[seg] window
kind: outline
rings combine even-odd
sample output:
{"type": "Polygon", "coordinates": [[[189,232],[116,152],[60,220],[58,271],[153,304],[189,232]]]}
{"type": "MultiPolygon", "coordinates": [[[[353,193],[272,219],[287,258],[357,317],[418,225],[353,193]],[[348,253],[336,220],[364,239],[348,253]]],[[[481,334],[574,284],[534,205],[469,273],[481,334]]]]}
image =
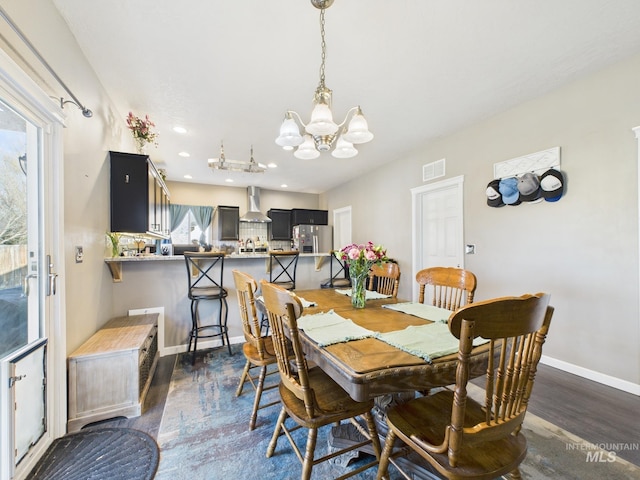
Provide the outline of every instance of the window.
{"type": "Polygon", "coordinates": [[[203,233],[197,223],[191,210],[189,210],[182,221],[171,233],[171,240],[173,244],[190,244],[195,243],[210,244],[211,232],[211,227],[209,224],[203,233]]]}

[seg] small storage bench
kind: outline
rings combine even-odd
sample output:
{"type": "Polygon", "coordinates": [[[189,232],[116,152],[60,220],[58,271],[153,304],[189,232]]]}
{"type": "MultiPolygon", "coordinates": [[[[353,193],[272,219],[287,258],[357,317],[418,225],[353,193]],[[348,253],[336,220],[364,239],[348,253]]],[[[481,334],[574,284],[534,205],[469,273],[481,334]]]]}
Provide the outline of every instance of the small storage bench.
{"type": "Polygon", "coordinates": [[[158,313],[119,317],[110,321],[68,357],[68,432],[76,431],[87,424],[119,416],[132,417],[139,416],[156,367],[158,356],[158,342],[157,335],[158,313]]]}

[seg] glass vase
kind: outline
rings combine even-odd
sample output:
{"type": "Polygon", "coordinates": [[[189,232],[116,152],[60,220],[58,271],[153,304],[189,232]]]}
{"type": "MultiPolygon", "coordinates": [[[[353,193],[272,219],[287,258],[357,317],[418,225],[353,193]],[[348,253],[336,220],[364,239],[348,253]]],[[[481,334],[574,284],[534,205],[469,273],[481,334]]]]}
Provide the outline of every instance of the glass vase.
{"type": "Polygon", "coordinates": [[[138,137],[134,137],[134,138],[136,145],[136,150],[138,154],[141,154],[146,155],[146,151],[147,143],[148,143],[145,139],[138,137]]]}
{"type": "Polygon", "coordinates": [[[360,274],[351,274],[351,296],[352,306],[355,308],[364,308],[366,299],[365,294],[366,296],[366,281],[368,277],[368,271],[360,274]]]}

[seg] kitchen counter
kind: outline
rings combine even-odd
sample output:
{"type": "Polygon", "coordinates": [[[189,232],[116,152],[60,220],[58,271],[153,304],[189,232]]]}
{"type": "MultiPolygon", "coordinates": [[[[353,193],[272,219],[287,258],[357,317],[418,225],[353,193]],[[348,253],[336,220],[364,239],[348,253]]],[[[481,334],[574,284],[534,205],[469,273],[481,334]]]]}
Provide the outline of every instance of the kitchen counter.
{"type": "MultiPolygon", "coordinates": [[[[143,254],[138,256],[131,256],[109,257],[104,259],[110,270],[114,282],[121,282],[123,278],[122,268],[124,263],[153,262],[184,261],[184,255],[159,255],[151,254],[147,255],[143,254]]],[[[266,261],[269,257],[269,253],[233,253],[225,256],[225,261],[248,260],[262,259],[266,261]]],[[[315,259],[315,266],[316,272],[320,270],[326,258],[329,257],[329,253],[316,253],[318,254],[301,253],[299,258],[305,258],[309,257],[315,259]]],[[[267,267],[266,273],[269,272],[267,263],[267,267]]]]}
{"type": "MultiPolygon", "coordinates": [[[[144,255],[135,257],[119,257],[102,259],[110,272],[104,271],[104,281],[113,280],[113,295],[117,300],[118,310],[112,313],[116,316],[125,316],[131,311],[138,313],[159,313],[158,328],[158,343],[161,356],[177,353],[185,352],[188,344],[188,333],[191,328],[190,301],[187,295],[187,271],[183,255],[164,256],[158,255],[144,255]]],[[[268,254],[253,254],[229,255],[225,257],[223,277],[223,284],[228,293],[228,324],[231,343],[241,343],[245,341],[242,328],[236,290],[232,271],[236,269],[250,275],[258,282],[269,279],[268,264],[268,254]]],[[[328,252],[324,254],[301,254],[297,266],[296,283],[298,288],[303,290],[316,289],[330,277],[330,257],[328,252]]],[[[218,302],[201,302],[199,313],[205,322],[217,317],[219,306],[218,302]]],[[[219,346],[219,339],[198,341],[198,349],[210,348],[219,346]]]]}

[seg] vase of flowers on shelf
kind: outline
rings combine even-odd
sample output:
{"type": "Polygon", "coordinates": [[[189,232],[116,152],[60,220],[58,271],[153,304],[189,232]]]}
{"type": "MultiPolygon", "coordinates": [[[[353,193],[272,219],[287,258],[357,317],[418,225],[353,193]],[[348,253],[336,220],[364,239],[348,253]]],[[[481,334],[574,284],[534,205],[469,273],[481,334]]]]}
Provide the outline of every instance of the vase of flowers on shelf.
{"type": "Polygon", "coordinates": [[[111,252],[111,257],[118,257],[120,253],[119,249],[120,245],[120,240],[121,234],[114,232],[107,232],[106,234],[109,241],[109,245],[111,252]]]}
{"type": "Polygon", "coordinates": [[[150,120],[148,115],[145,115],[144,119],[134,115],[131,111],[126,118],[127,125],[136,143],[137,152],[142,154],[146,153],[146,148],[147,144],[152,143],[157,147],[157,138],[158,134],[151,129],[156,125],[150,120]]]}
{"type": "Polygon", "coordinates": [[[375,245],[371,242],[364,244],[351,244],[344,247],[335,253],[337,258],[347,263],[352,286],[351,293],[352,306],[355,308],[365,308],[366,283],[370,270],[373,265],[380,264],[386,260],[386,250],[380,245],[375,245]]]}

